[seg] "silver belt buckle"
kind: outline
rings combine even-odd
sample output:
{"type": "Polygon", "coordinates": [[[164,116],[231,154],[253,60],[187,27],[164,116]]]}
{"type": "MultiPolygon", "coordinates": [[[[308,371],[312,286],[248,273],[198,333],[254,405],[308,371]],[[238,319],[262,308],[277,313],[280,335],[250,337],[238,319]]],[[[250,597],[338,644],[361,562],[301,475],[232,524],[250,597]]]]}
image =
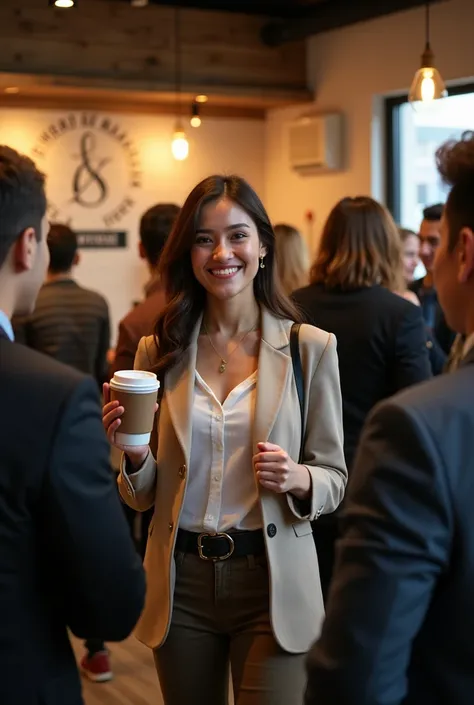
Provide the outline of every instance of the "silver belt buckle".
{"type": "Polygon", "coordinates": [[[199,557],[203,560],[217,562],[223,561],[228,559],[234,552],[235,546],[233,538],[228,534],[224,532],[220,532],[216,534],[202,533],[198,536],[198,541],[197,539],[199,557]],[[204,538],[208,538],[212,538],[223,537],[227,539],[229,543],[229,549],[228,553],[223,556],[219,557],[209,557],[204,555],[202,542],[204,538]]]}

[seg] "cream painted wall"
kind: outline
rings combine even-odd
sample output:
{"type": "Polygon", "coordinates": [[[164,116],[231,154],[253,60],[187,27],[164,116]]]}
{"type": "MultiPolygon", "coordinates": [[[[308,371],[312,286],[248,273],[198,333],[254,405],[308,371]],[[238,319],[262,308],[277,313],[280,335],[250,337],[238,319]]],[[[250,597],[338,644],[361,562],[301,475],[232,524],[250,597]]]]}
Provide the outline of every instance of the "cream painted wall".
{"type": "MultiPolygon", "coordinates": [[[[177,162],[171,157],[170,142],[175,120],[167,117],[108,115],[101,113],[98,119],[108,118],[127,133],[136,149],[135,162],[141,172],[140,187],[130,187],[129,169],[130,161],[117,141],[105,135],[98,136],[91,152],[92,163],[96,166],[103,157],[110,159],[101,172],[109,187],[109,195],[102,207],[85,209],[72,202],[72,186],[74,174],[80,162],[80,138],[85,129],[71,130],[45,147],[43,156],[31,154],[46,128],[68,114],[40,111],[0,109],[0,141],[34,157],[39,167],[48,174],[48,196],[60,210],[57,220],[70,220],[73,228],[86,230],[105,229],[104,217],[115,209],[124,198],[132,197],[134,204],[120,222],[110,228],[129,232],[127,250],[83,250],[81,263],[76,272],[79,282],[102,293],[110,302],[113,340],[119,319],[129,310],[132,301],[142,297],[142,288],[148,276],[145,264],[138,257],[137,250],[139,218],[143,211],[155,203],[166,201],[181,204],[194,185],[203,178],[215,172],[237,173],[248,179],[261,195],[264,189],[263,167],[264,161],[264,123],[260,121],[238,120],[203,120],[202,127],[197,130],[189,128],[190,154],[187,162],[177,162]]],[[[73,113],[79,122],[83,113],[73,113]]],[[[89,194],[94,198],[94,186],[89,194]]]]}
{"type": "MultiPolygon", "coordinates": [[[[347,163],[344,172],[304,177],[289,169],[287,125],[290,120],[309,111],[307,106],[270,112],[267,122],[265,168],[266,202],[273,220],[287,220],[308,233],[304,215],[309,208],[314,211],[316,219],[310,246],[314,249],[323,222],[334,204],[344,196],[371,193],[374,197],[383,199],[384,194],[382,97],[386,95],[406,92],[419,62],[424,42],[424,9],[420,8],[316,36],[309,40],[308,71],[316,97],[312,111],[342,111],[346,120],[347,163]]],[[[470,80],[474,75],[474,0],[450,0],[432,6],[432,43],[438,67],[446,81],[470,80]]]]}

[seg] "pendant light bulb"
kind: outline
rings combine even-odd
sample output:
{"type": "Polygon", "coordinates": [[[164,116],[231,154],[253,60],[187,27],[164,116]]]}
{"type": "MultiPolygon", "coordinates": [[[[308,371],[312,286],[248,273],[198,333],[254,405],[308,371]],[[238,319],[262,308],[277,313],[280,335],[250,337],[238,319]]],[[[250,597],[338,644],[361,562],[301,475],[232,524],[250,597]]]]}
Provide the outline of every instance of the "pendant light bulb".
{"type": "Polygon", "coordinates": [[[192,108],[192,115],[190,120],[190,124],[193,128],[197,128],[201,126],[202,122],[200,115],[200,112],[198,103],[194,102],[193,101],[192,108]]]}
{"type": "Polygon", "coordinates": [[[73,8],[75,4],[75,0],[54,0],[54,6],[58,8],[64,9],[73,8]]]}
{"type": "Polygon", "coordinates": [[[430,45],[430,10],[429,3],[426,4],[426,41],[425,50],[422,55],[421,60],[421,67],[416,73],[411,86],[409,94],[409,102],[423,102],[428,103],[447,96],[447,90],[441,75],[435,66],[434,55],[430,45]]]}
{"type": "Polygon", "coordinates": [[[174,158],[178,161],[184,161],[188,157],[189,151],[189,143],[186,137],[186,135],[180,123],[178,123],[174,132],[172,141],[171,146],[172,153],[174,158]]]}

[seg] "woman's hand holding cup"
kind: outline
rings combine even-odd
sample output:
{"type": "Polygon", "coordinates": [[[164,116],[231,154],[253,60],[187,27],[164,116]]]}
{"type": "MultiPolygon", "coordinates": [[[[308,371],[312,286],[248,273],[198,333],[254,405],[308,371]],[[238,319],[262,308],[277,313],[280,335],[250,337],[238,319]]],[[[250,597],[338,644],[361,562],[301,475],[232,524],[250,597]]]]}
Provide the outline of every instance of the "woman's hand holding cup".
{"type": "MultiPolygon", "coordinates": [[[[136,403],[139,410],[146,398],[140,394],[134,395],[131,389],[123,391],[122,399],[112,399],[111,396],[118,396],[117,387],[113,387],[113,394],[111,395],[111,385],[106,383],[103,386],[103,410],[102,421],[109,441],[113,446],[126,453],[134,470],[138,470],[146,459],[149,452],[149,432],[153,421],[153,417],[158,408],[158,404],[154,403],[151,409],[149,395],[147,406],[149,407],[148,420],[144,428],[137,435],[136,428],[137,422],[136,403]],[[127,404],[127,408],[130,412],[127,419],[128,423],[124,424],[125,404],[127,404]],[[144,438],[147,442],[140,442],[144,438]],[[130,418],[131,414],[136,418],[130,418]],[[132,426],[131,430],[126,426],[132,426]]],[[[138,419],[138,425],[142,427],[143,419],[138,419]]]]}

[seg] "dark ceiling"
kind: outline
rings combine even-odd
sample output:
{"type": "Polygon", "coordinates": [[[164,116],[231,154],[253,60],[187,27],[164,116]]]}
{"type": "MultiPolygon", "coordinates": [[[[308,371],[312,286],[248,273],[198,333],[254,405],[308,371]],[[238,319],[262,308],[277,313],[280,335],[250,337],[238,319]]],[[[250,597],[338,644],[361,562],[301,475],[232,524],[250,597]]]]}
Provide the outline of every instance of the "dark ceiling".
{"type": "MultiPolygon", "coordinates": [[[[214,10],[267,16],[268,20],[261,32],[262,40],[266,45],[277,46],[289,41],[299,40],[324,32],[417,7],[426,5],[427,0],[148,0],[151,4],[156,5],[214,10]]],[[[430,4],[450,0],[429,0],[430,4]]],[[[112,0],[116,2],[131,2],[131,0],[112,0]]]]}
{"type": "MultiPolygon", "coordinates": [[[[323,3],[330,2],[333,0],[163,0],[149,0],[150,4],[196,8],[210,10],[218,10],[232,12],[290,18],[291,17],[299,17],[314,6],[323,3]]],[[[352,0],[356,3],[364,0],[352,0]]]]}

